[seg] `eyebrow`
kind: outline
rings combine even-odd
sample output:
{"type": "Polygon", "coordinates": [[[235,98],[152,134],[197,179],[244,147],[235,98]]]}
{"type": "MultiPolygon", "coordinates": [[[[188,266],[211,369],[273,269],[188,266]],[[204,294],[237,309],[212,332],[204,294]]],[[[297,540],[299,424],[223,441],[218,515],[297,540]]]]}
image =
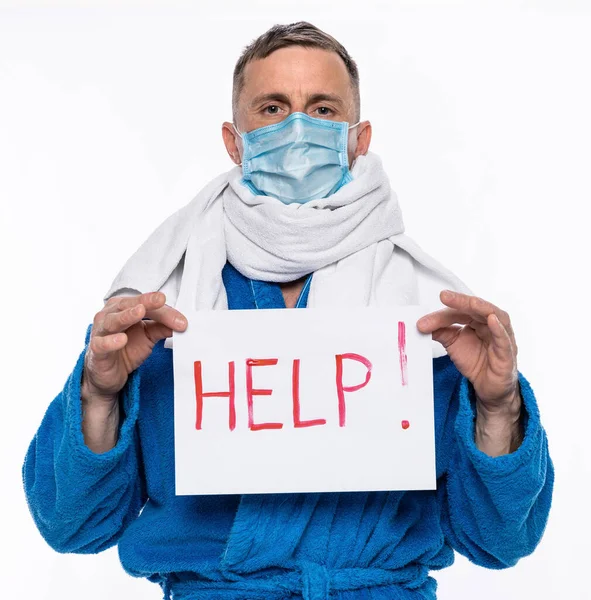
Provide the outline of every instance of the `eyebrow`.
{"type": "MultiPolygon", "coordinates": [[[[290,105],[290,98],[285,94],[277,92],[272,92],[270,93],[265,93],[257,95],[251,102],[250,105],[255,106],[270,101],[275,101],[290,105]]],[[[314,104],[323,101],[329,101],[342,106],[344,103],[343,99],[338,95],[326,93],[317,93],[311,95],[308,99],[306,105],[314,104]]]]}
{"type": "Polygon", "coordinates": [[[313,104],[324,101],[327,101],[342,105],[344,103],[343,99],[339,96],[334,94],[322,93],[312,94],[308,100],[308,104],[313,104]]]}

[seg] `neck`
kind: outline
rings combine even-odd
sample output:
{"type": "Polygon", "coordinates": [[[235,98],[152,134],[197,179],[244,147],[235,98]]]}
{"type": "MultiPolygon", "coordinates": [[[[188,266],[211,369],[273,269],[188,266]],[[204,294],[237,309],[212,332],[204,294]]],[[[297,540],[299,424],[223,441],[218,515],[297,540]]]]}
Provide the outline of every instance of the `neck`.
{"type": "Polygon", "coordinates": [[[295,308],[296,305],[306,281],[306,276],[294,281],[285,283],[281,283],[280,286],[286,307],[287,308],[295,308]]]}

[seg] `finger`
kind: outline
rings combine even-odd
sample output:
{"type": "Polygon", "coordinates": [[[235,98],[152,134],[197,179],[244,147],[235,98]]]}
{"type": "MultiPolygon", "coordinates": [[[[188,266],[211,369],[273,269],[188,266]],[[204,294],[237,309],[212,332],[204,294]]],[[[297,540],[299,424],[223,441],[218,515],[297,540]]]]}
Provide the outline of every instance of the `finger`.
{"type": "Polygon", "coordinates": [[[130,297],[114,297],[110,299],[101,313],[97,314],[94,325],[99,331],[102,331],[102,326],[100,318],[110,313],[112,314],[118,311],[124,311],[141,306],[145,306],[145,313],[137,319],[130,319],[131,314],[137,317],[138,313],[130,313],[123,319],[123,324],[127,323],[126,327],[118,327],[117,320],[109,318],[106,325],[107,329],[106,333],[124,330],[142,318],[152,319],[161,322],[168,327],[177,331],[184,331],[188,325],[186,317],[178,310],[164,304],[166,297],[162,292],[152,292],[130,297]]]}
{"type": "Polygon", "coordinates": [[[488,327],[491,333],[492,343],[489,347],[496,357],[497,358],[502,361],[509,361],[513,362],[514,354],[512,341],[507,331],[499,319],[495,314],[491,314],[488,319],[488,327]]]}
{"type": "Polygon", "coordinates": [[[478,337],[482,340],[490,341],[491,337],[491,333],[487,322],[482,322],[473,318],[467,325],[469,327],[474,330],[478,337]]]}
{"type": "Polygon", "coordinates": [[[157,309],[146,311],[146,317],[162,324],[174,331],[184,331],[188,325],[186,317],[179,311],[167,305],[165,305],[157,309]]]}
{"type": "Polygon", "coordinates": [[[422,333],[432,333],[436,330],[441,328],[450,326],[454,324],[469,324],[474,318],[474,317],[461,311],[446,308],[428,314],[420,318],[417,322],[417,326],[422,333]]]}
{"type": "Polygon", "coordinates": [[[98,323],[95,335],[103,336],[124,331],[142,319],[146,312],[144,304],[138,304],[124,310],[107,314],[103,320],[98,323]]]}
{"type": "Polygon", "coordinates": [[[510,321],[508,313],[495,305],[479,297],[455,292],[448,290],[443,290],[440,294],[440,298],[443,304],[453,309],[461,311],[472,315],[477,316],[486,321],[489,315],[494,313],[501,321],[506,326],[510,321]]]}
{"type": "Polygon", "coordinates": [[[92,330],[94,332],[98,329],[100,325],[108,314],[115,312],[119,310],[116,306],[116,302],[120,299],[118,298],[111,298],[103,307],[101,310],[96,313],[93,319],[92,330]]]}
{"type": "Polygon", "coordinates": [[[147,321],[145,324],[147,337],[151,340],[154,344],[161,340],[173,336],[173,330],[159,322],[155,321],[147,321]]]}
{"type": "Polygon", "coordinates": [[[114,296],[110,298],[96,315],[93,321],[93,329],[98,328],[101,322],[109,314],[120,312],[141,304],[145,306],[147,310],[153,308],[157,308],[163,304],[166,298],[164,294],[160,292],[140,294],[133,296],[114,296]]]}
{"type": "Polygon", "coordinates": [[[120,299],[116,304],[118,308],[123,309],[135,306],[140,303],[146,307],[145,317],[162,323],[173,330],[182,331],[187,327],[187,319],[181,312],[176,309],[165,304],[166,297],[164,293],[160,292],[151,292],[132,297],[125,297],[120,299]]]}
{"type": "Polygon", "coordinates": [[[453,344],[458,337],[463,327],[460,325],[451,325],[451,326],[440,328],[434,331],[432,336],[433,340],[439,342],[446,348],[453,344]]]}
{"type": "Polygon", "coordinates": [[[103,336],[96,336],[92,337],[89,343],[89,348],[97,359],[105,358],[112,353],[121,349],[127,344],[128,338],[125,333],[119,333],[103,336]]]}
{"type": "Polygon", "coordinates": [[[118,297],[114,303],[117,309],[122,310],[141,304],[145,306],[147,311],[149,310],[156,309],[164,305],[166,300],[165,294],[161,292],[150,292],[129,297],[118,297]]]}

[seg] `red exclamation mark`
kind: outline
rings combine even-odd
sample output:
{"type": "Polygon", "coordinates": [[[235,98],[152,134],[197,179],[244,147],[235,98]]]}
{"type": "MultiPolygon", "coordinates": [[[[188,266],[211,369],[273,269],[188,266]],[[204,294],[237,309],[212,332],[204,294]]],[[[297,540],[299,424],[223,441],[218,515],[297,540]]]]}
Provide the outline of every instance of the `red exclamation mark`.
{"type": "MultiPolygon", "coordinates": [[[[398,341],[399,359],[401,375],[401,382],[404,387],[408,384],[407,365],[406,342],[406,332],[405,323],[399,320],[398,325],[398,341]]],[[[410,422],[407,420],[401,420],[401,427],[405,430],[410,427],[410,422]]]]}
{"type": "Polygon", "coordinates": [[[398,325],[398,340],[399,358],[401,374],[401,382],[403,386],[408,385],[407,368],[406,341],[406,334],[405,323],[399,320],[398,325]]]}

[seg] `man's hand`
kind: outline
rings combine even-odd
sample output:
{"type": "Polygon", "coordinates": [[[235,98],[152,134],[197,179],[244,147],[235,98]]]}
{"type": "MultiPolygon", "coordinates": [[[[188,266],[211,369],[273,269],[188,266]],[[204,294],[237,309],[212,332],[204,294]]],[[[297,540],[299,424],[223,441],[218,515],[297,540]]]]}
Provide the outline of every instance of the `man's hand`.
{"type": "Polygon", "coordinates": [[[166,297],[161,291],[130,297],[112,297],[94,317],[89,344],[84,359],[84,367],[82,379],[83,429],[86,444],[95,452],[104,452],[115,446],[119,421],[118,393],[124,387],[129,375],[145,361],[158,341],[172,335],[173,331],[185,331],[188,322],[180,312],[165,304],[166,297]]]}
{"type": "Polygon", "coordinates": [[[477,398],[476,443],[481,450],[494,457],[513,451],[519,446],[522,436],[520,419],[521,401],[518,383],[517,358],[517,347],[509,315],[491,303],[474,296],[444,290],[440,295],[441,302],[449,307],[424,316],[416,322],[420,332],[432,334],[434,339],[442,344],[457,368],[473,385],[477,398]]]}
{"type": "Polygon", "coordinates": [[[155,344],[160,340],[171,336],[173,330],[182,331],[187,327],[187,320],[180,312],[165,304],[165,295],[159,291],[131,297],[112,297],[94,317],[90,340],[85,357],[84,372],[83,378],[86,391],[91,397],[113,399],[124,386],[130,373],[139,367],[150,354],[155,344]],[[150,320],[143,320],[145,316],[150,320]]]}

